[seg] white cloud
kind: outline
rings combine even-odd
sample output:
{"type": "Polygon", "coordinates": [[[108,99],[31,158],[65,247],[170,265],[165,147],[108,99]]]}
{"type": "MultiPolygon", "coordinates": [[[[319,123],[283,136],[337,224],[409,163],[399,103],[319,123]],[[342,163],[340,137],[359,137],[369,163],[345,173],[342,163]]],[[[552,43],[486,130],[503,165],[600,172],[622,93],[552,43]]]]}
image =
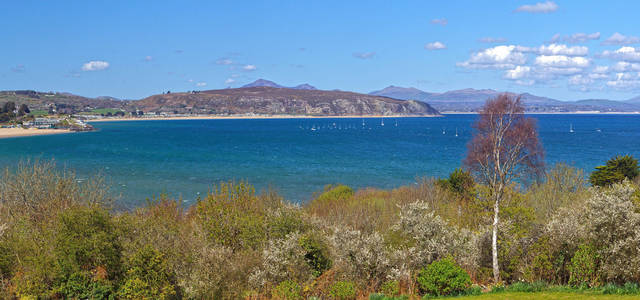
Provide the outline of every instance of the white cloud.
{"type": "Polygon", "coordinates": [[[105,61],[90,61],[82,65],[82,70],[85,71],[97,71],[106,69],[109,67],[109,63],[105,61]]]}
{"type": "Polygon", "coordinates": [[[438,41],[434,41],[436,42],[429,43],[424,46],[425,49],[430,50],[437,50],[446,49],[446,46],[442,43],[438,41]]]}
{"type": "Polygon", "coordinates": [[[523,5],[519,7],[514,11],[518,12],[541,13],[548,13],[556,11],[558,9],[558,5],[555,2],[551,1],[547,1],[545,2],[540,2],[535,4],[529,5],[523,5]]]}
{"type": "Polygon", "coordinates": [[[614,71],[619,72],[623,72],[640,71],[640,64],[636,63],[631,63],[623,61],[620,61],[611,67],[614,71]]]}
{"type": "Polygon", "coordinates": [[[489,68],[496,69],[512,69],[516,67],[516,65],[524,65],[526,62],[526,57],[520,50],[520,46],[510,45],[509,46],[503,45],[486,49],[480,52],[473,53],[467,61],[456,64],[461,67],[477,69],[485,69],[489,68]]]}
{"type": "Polygon", "coordinates": [[[507,39],[505,38],[499,37],[493,38],[495,37],[484,37],[477,40],[482,43],[503,43],[507,42],[507,39]]]}
{"type": "Polygon", "coordinates": [[[615,80],[607,81],[606,85],[612,88],[620,90],[633,90],[640,89],[640,73],[617,73],[615,80]]]}
{"type": "Polygon", "coordinates": [[[143,59],[148,62],[153,60],[153,57],[151,56],[147,56],[143,59]]]}
{"type": "Polygon", "coordinates": [[[207,85],[207,83],[205,82],[200,82],[196,83],[196,86],[201,87],[203,87],[207,85]]]}
{"type": "Polygon", "coordinates": [[[559,68],[587,68],[590,64],[590,59],[583,57],[571,57],[563,55],[541,55],[535,58],[535,64],[542,67],[559,68]]]}
{"type": "Polygon", "coordinates": [[[640,62],[640,48],[636,48],[628,46],[626,46],[618,49],[619,50],[612,51],[606,50],[602,52],[601,56],[607,58],[616,60],[636,62],[640,62]]]}
{"type": "Polygon", "coordinates": [[[531,67],[527,66],[516,66],[514,69],[508,70],[505,73],[504,78],[514,80],[522,79],[523,78],[528,77],[531,71],[531,67]]]}
{"type": "Polygon", "coordinates": [[[229,78],[225,80],[225,84],[231,84],[235,82],[235,80],[231,78],[229,78]]]}
{"type": "Polygon", "coordinates": [[[572,43],[583,43],[592,40],[596,40],[600,39],[601,35],[599,31],[594,33],[589,34],[583,33],[576,33],[572,35],[563,35],[557,34],[553,36],[550,42],[553,43],[561,42],[572,43]]]}
{"type": "Polygon", "coordinates": [[[429,22],[432,24],[435,24],[445,26],[449,23],[448,22],[446,18],[442,18],[440,19],[433,19],[429,22]]]}
{"type": "Polygon", "coordinates": [[[357,53],[353,53],[353,56],[360,59],[369,59],[374,57],[376,53],[374,52],[355,52],[357,53]]]}
{"type": "Polygon", "coordinates": [[[216,61],[216,64],[221,65],[229,65],[233,64],[233,61],[231,59],[225,58],[221,58],[216,61]]]}
{"type": "Polygon", "coordinates": [[[561,44],[551,44],[549,45],[543,45],[538,48],[538,53],[544,55],[555,55],[578,56],[584,56],[588,54],[588,48],[584,46],[575,46],[569,47],[565,45],[561,44]]]}
{"type": "Polygon", "coordinates": [[[258,68],[254,65],[248,64],[249,65],[245,65],[243,68],[243,70],[248,71],[253,71],[257,69],[258,68]]]}
{"type": "Polygon", "coordinates": [[[593,79],[587,76],[580,74],[576,75],[575,75],[569,78],[568,83],[571,85],[588,85],[593,83],[594,81],[593,79]]]}
{"type": "Polygon", "coordinates": [[[640,38],[635,36],[625,36],[617,32],[613,34],[613,35],[602,42],[602,45],[624,45],[635,44],[640,43],[640,38]]]}

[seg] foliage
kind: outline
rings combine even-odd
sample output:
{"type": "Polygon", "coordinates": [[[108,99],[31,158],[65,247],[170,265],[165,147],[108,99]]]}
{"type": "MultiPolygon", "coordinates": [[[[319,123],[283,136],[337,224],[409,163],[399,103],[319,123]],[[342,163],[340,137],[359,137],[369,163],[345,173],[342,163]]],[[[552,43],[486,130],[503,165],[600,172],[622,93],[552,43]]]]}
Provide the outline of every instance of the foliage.
{"type": "Polygon", "coordinates": [[[400,285],[398,281],[394,280],[390,280],[388,281],[387,281],[381,286],[380,291],[385,295],[390,297],[399,295],[400,291],[400,285]]]}
{"type": "Polygon", "coordinates": [[[346,281],[337,281],[331,286],[330,291],[330,295],[332,299],[341,300],[346,300],[355,299],[356,295],[356,288],[354,283],[346,281]]]}
{"type": "Polygon", "coordinates": [[[461,168],[456,168],[451,174],[450,172],[449,178],[438,180],[439,184],[450,190],[452,192],[463,197],[473,197],[473,188],[475,184],[473,177],[469,171],[466,171],[461,168]]]}
{"type": "Polygon", "coordinates": [[[594,172],[590,176],[590,181],[593,186],[608,186],[615,183],[619,183],[626,179],[632,180],[640,174],[640,167],[638,164],[638,160],[628,154],[623,156],[617,156],[608,160],[604,166],[598,166],[594,172]]]}
{"type": "Polygon", "coordinates": [[[304,257],[307,263],[311,267],[314,276],[320,276],[332,266],[328,245],[326,243],[319,234],[310,233],[300,237],[299,242],[300,245],[305,252],[304,257]]]}
{"type": "Polygon", "coordinates": [[[125,276],[123,285],[119,288],[118,295],[120,299],[172,299],[178,294],[175,285],[175,275],[171,272],[163,255],[159,252],[150,246],[146,246],[138,251],[128,262],[128,269],[125,276]]]}
{"type": "Polygon", "coordinates": [[[420,271],[418,275],[417,280],[423,292],[431,295],[438,296],[455,295],[461,293],[470,287],[471,283],[470,276],[450,258],[444,258],[430,264],[430,265],[420,271]]]}
{"type": "Polygon", "coordinates": [[[58,267],[64,276],[83,271],[90,271],[100,267],[105,269],[108,279],[116,279],[121,273],[121,248],[110,216],[105,210],[98,208],[78,208],[69,210],[61,214],[55,245],[55,252],[58,259],[58,267]]]}
{"type": "Polygon", "coordinates": [[[271,295],[276,299],[287,300],[294,300],[303,299],[302,295],[302,291],[301,287],[297,283],[293,281],[288,280],[282,282],[275,287],[271,295]]]}
{"type": "Polygon", "coordinates": [[[589,245],[580,245],[578,249],[571,260],[569,284],[573,286],[587,286],[592,287],[599,284],[598,270],[598,266],[600,258],[593,246],[589,245]]]}

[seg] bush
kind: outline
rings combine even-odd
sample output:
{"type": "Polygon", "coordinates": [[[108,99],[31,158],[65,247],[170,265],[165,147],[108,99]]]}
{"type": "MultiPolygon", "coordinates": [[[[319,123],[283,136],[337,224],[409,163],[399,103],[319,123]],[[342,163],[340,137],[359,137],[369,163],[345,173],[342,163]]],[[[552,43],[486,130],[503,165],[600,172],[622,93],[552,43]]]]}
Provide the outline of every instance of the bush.
{"type": "Polygon", "coordinates": [[[381,291],[384,295],[389,296],[395,296],[399,294],[400,292],[400,286],[398,281],[394,280],[392,280],[385,282],[381,287],[381,291]]]}
{"type": "Polygon", "coordinates": [[[308,265],[312,268],[314,277],[318,277],[322,274],[332,266],[332,262],[329,256],[330,256],[329,249],[326,243],[322,240],[320,236],[313,234],[308,234],[301,237],[299,241],[300,246],[304,249],[305,253],[304,257],[308,265]]]}
{"type": "Polygon", "coordinates": [[[470,276],[450,258],[445,258],[434,262],[419,272],[417,280],[423,292],[436,296],[444,296],[460,294],[470,287],[471,283],[470,276]]]}
{"type": "Polygon", "coordinates": [[[119,298],[124,299],[172,299],[178,294],[175,285],[175,276],[169,270],[166,260],[162,254],[150,246],[146,246],[139,250],[130,260],[124,283],[120,288],[118,292],[119,298]]]}
{"type": "Polygon", "coordinates": [[[343,300],[355,299],[356,295],[356,289],[355,285],[351,282],[343,281],[338,281],[333,284],[330,289],[329,293],[332,299],[343,300]]]}
{"type": "Polygon", "coordinates": [[[76,272],[78,273],[71,274],[66,281],[62,282],[60,286],[56,289],[56,293],[61,295],[67,299],[114,299],[115,295],[115,291],[113,285],[109,282],[103,279],[97,278],[91,278],[91,276],[85,272],[76,272]]]}
{"type": "Polygon", "coordinates": [[[599,281],[598,270],[599,256],[593,246],[589,245],[580,245],[578,249],[571,260],[569,284],[573,286],[587,286],[592,287],[598,285],[599,281]]]}
{"type": "Polygon", "coordinates": [[[271,295],[276,299],[285,300],[293,300],[304,299],[301,295],[302,291],[301,287],[294,281],[287,280],[282,282],[275,287],[271,295]]]}
{"type": "Polygon", "coordinates": [[[99,208],[73,208],[61,214],[59,225],[57,229],[58,234],[55,243],[55,251],[58,263],[62,276],[68,276],[79,271],[91,271],[99,267],[104,268],[109,279],[115,279],[121,274],[121,247],[112,221],[108,212],[99,208]]]}
{"type": "Polygon", "coordinates": [[[617,156],[607,161],[606,165],[596,167],[596,171],[591,174],[590,179],[591,184],[595,186],[608,186],[614,183],[619,183],[626,179],[632,180],[640,174],[640,167],[638,164],[638,160],[629,155],[617,156]]]}

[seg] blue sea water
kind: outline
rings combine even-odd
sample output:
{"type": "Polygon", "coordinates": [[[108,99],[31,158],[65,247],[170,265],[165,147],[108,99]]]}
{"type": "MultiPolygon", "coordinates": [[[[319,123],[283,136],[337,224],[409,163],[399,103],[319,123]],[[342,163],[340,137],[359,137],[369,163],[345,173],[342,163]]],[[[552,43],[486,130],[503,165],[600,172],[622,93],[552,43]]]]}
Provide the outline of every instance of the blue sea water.
{"type": "MultiPolygon", "coordinates": [[[[290,201],[306,202],[327,184],[342,183],[358,188],[367,187],[391,188],[414,183],[419,176],[444,176],[460,165],[465,153],[475,115],[448,115],[441,118],[384,118],[384,127],[380,118],[352,119],[289,119],[132,121],[93,123],[98,131],[73,134],[0,139],[0,167],[15,166],[19,161],[29,159],[54,159],[58,166],[73,169],[81,179],[100,173],[106,176],[112,187],[112,191],[123,205],[133,206],[144,203],[145,199],[164,192],[192,203],[199,195],[205,195],[213,184],[230,180],[247,180],[259,190],[272,187],[290,201]]],[[[540,134],[546,153],[547,165],[562,162],[590,171],[614,155],[628,153],[640,158],[640,115],[534,115],[538,120],[540,134]],[[572,125],[574,132],[568,132],[572,125]]]]}

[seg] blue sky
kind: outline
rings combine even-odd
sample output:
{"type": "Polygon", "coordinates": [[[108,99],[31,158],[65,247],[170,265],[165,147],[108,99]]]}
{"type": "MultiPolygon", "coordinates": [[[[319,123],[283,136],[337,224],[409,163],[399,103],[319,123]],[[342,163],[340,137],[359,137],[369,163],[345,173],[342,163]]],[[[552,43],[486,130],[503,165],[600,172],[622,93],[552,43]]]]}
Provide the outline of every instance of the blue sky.
{"type": "Polygon", "coordinates": [[[640,95],[640,22],[637,16],[640,6],[637,1],[366,1],[23,1],[3,1],[0,5],[0,90],[27,89],[70,92],[87,96],[107,95],[129,99],[136,99],[168,90],[179,91],[238,87],[259,78],[269,79],[284,85],[311,84],[318,88],[369,92],[391,85],[416,87],[431,93],[471,87],[524,92],[566,100],[593,98],[625,99],[640,95]]]}

